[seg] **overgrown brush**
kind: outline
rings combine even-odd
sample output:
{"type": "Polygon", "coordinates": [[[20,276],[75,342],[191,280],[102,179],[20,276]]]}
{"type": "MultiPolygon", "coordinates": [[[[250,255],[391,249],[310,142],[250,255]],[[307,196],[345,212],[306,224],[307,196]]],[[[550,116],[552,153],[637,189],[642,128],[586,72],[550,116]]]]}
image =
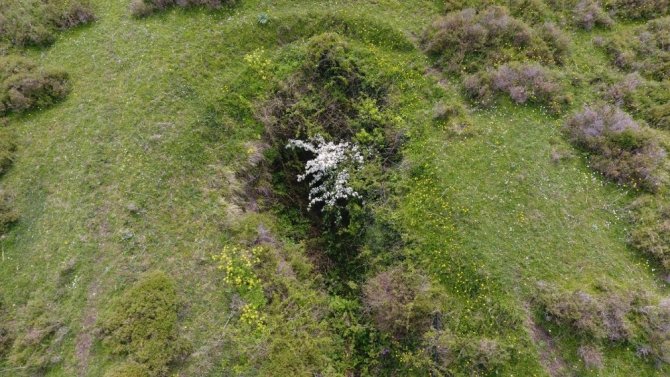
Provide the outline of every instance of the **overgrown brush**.
{"type": "Polygon", "coordinates": [[[566,45],[566,38],[555,25],[551,26],[544,32],[539,32],[524,22],[512,16],[505,7],[492,6],[480,11],[469,9],[450,13],[435,20],[424,32],[421,42],[426,52],[438,59],[439,64],[451,72],[473,72],[486,66],[497,65],[516,60],[533,59],[549,64],[561,63],[568,52],[566,45]]]}
{"type": "Polygon", "coordinates": [[[636,122],[626,113],[614,106],[605,105],[586,106],[582,111],[575,114],[568,119],[564,128],[567,135],[571,142],[589,153],[589,163],[594,169],[615,182],[628,185],[634,188],[655,192],[663,186],[666,181],[665,162],[666,152],[659,144],[649,128],[636,122]]]}
{"type": "Polygon", "coordinates": [[[661,199],[653,197],[646,196],[638,199],[631,206],[632,220],[633,228],[630,234],[630,242],[633,247],[655,260],[659,262],[666,271],[670,272],[670,205],[666,203],[661,199]]]}
{"type": "Polygon", "coordinates": [[[91,22],[95,19],[89,0],[3,0],[2,9],[0,13],[0,41],[4,41],[18,47],[35,46],[45,46],[51,44],[55,39],[55,32],[91,22]]]}
{"type": "Polygon", "coordinates": [[[554,113],[561,113],[571,102],[570,98],[567,93],[557,74],[537,64],[525,64],[515,63],[506,64],[494,70],[483,71],[465,78],[464,85],[467,96],[481,105],[489,105],[494,101],[496,93],[506,93],[516,104],[533,103],[545,106],[554,113]]]}
{"type": "Polygon", "coordinates": [[[26,59],[12,56],[0,57],[0,115],[12,112],[23,112],[34,109],[45,108],[65,98],[70,90],[68,76],[65,72],[53,71],[45,71],[26,59]]]}
{"type": "Polygon", "coordinates": [[[644,76],[657,80],[670,79],[670,37],[670,16],[650,21],[646,25],[636,29],[634,36],[619,34],[612,37],[604,42],[603,47],[617,67],[630,71],[638,71],[644,76]]]}
{"type": "MultiPolygon", "coordinates": [[[[127,363],[140,364],[142,369],[148,371],[147,376],[166,376],[170,370],[170,366],[183,358],[189,351],[189,345],[179,334],[178,319],[179,302],[177,296],[175,283],[165,274],[161,272],[153,272],[145,275],[134,285],[110,303],[106,310],[99,320],[99,326],[103,339],[103,343],[109,350],[113,354],[127,357],[127,363]]],[[[120,366],[121,370],[128,370],[129,366],[120,366]]],[[[110,375],[124,375],[117,371],[110,375]]]]}
{"type": "Polygon", "coordinates": [[[200,6],[212,9],[219,9],[225,6],[234,4],[237,0],[132,0],[130,6],[131,13],[137,17],[145,17],[155,12],[164,10],[168,8],[177,6],[180,7],[193,7],[200,6]]]}
{"type": "Polygon", "coordinates": [[[606,86],[602,89],[604,98],[618,106],[620,106],[643,119],[652,127],[666,130],[670,129],[670,81],[666,81],[658,82],[644,79],[636,72],[624,76],[622,80],[606,86]]]}

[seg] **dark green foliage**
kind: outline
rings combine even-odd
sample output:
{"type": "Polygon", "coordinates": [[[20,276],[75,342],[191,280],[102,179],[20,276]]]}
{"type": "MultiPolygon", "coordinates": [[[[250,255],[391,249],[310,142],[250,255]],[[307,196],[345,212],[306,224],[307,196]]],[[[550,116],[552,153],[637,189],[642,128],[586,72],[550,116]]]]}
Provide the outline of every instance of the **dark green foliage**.
{"type": "Polygon", "coordinates": [[[18,214],[14,208],[13,203],[14,197],[0,187],[0,236],[1,236],[8,231],[10,227],[18,221],[18,214]]]}
{"type": "Polygon", "coordinates": [[[87,0],[3,0],[0,16],[0,46],[3,41],[18,47],[35,46],[44,46],[53,43],[56,31],[70,28],[93,21],[94,17],[90,4],[87,0]]]}
{"type": "Polygon", "coordinates": [[[363,297],[362,301],[366,311],[379,331],[387,334],[399,341],[406,341],[420,336],[430,328],[434,318],[439,312],[438,304],[429,280],[423,273],[398,266],[379,273],[367,280],[363,287],[363,297]]]}
{"type": "Polygon", "coordinates": [[[236,0],[132,0],[130,7],[131,13],[137,17],[145,17],[155,12],[167,9],[167,8],[176,6],[183,7],[190,7],[201,6],[213,9],[218,9],[224,6],[234,4],[236,0]]]}
{"type": "Polygon", "coordinates": [[[626,34],[616,34],[604,43],[604,48],[616,66],[628,71],[638,71],[644,76],[657,80],[670,79],[670,50],[667,49],[670,44],[670,17],[664,18],[656,19],[637,29],[634,36],[626,34]]]}
{"type": "Polygon", "coordinates": [[[586,107],[581,111],[568,119],[565,126],[565,131],[571,142],[590,153],[589,160],[591,167],[615,182],[648,191],[657,191],[665,182],[666,178],[664,168],[666,152],[658,143],[649,129],[636,123],[629,115],[614,106],[606,105],[598,105],[593,107],[586,107]]]}
{"type": "Polygon", "coordinates": [[[167,275],[161,272],[153,272],[145,275],[135,284],[119,297],[112,301],[104,314],[100,318],[99,325],[104,343],[112,354],[127,356],[129,362],[141,364],[149,372],[149,376],[166,376],[172,364],[182,359],[189,352],[189,346],[179,335],[177,319],[179,306],[175,284],[167,275]]]}
{"type": "Polygon", "coordinates": [[[0,124],[0,177],[6,173],[13,163],[16,146],[14,142],[14,137],[11,131],[6,127],[0,124]]]}
{"type": "Polygon", "coordinates": [[[40,70],[28,60],[16,57],[0,57],[0,115],[12,112],[20,112],[47,107],[65,98],[69,91],[68,75],[63,72],[40,70]]]}
{"type": "Polygon", "coordinates": [[[526,64],[513,62],[502,66],[495,70],[483,71],[465,78],[464,85],[467,95],[474,101],[481,105],[491,105],[497,93],[506,93],[516,104],[533,103],[545,106],[554,113],[561,113],[571,102],[570,97],[566,95],[566,91],[557,74],[544,68],[537,64],[526,64]]]}
{"type": "Polygon", "coordinates": [[[630,241],[631,245],[642,252],[660,263],[666,271],[670,271],[670,206],[659,199],[652,197],[642,197],[634,202],[631,207],[633,228],[630,235],[630,241]]]}
{"type": "Polygon", "coordinates": [[[439,64],[451,72],[473,72],[486,66],[494,66],[515,60],[521,60],[526,58],[535,59],[550,64],[560,63],[567,52],[564,35],[560,37],[555,26],[540,33],[524,22],[511,16],[506,7],[492,6],[478,12],[471,8],[451,13],[437,19],[424,32],[421,42],[426,52],[438,59],[439,64]]]}

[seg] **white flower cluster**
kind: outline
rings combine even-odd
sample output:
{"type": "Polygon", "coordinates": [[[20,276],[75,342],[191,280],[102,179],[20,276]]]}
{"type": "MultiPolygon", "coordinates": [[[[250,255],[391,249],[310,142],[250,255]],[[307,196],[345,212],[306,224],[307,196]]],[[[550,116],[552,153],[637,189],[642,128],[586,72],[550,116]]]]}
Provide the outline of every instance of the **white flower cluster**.
{"type": "Polygon", "coordinates": [[[309,208],[318,203],[324,202],[325,208],[333,208],[338,199],[345,199],[360,196],[349,184],[350,177],[348,168],[356,169],[363,164],[364,159],[357,145],[347,142],[337,143],[327,142],[320,136],[316,136],[307,141],[290,139],[286,147],[302,149],[313,153],[316,157],[308,161],[305,166],[305,173],[298,176],[298,181],[302,181],[311,175],[309,199],[309,208]]]}

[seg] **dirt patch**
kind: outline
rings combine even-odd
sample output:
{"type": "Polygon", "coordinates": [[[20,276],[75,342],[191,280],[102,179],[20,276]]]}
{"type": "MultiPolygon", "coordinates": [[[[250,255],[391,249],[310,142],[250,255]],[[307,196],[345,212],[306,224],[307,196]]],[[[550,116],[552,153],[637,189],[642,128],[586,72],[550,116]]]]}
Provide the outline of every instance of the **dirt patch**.
{"type": "Polygon", "coordinates": [[[75,353],[78,365],[78,376],[85,376],[87,373],[89,362],[90,352],[94,339],[95,324],[97,320],[97,313],[96,304],[100,291],[100,282],[96,278],[89,287],[87,295],[87,302],[82,323],[82,327],[75,340],[75,353]]]}

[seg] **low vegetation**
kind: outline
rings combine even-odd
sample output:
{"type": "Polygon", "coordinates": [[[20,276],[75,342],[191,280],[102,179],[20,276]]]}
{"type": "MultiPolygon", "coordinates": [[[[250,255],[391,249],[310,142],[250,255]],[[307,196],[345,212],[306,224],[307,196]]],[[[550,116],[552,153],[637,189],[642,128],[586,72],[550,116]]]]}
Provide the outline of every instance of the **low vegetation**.
{"type": "Polygon", "coordinates": [[[632,187],[653,192],[659,190],[666,182],[665,160],[666,152],[661,146],[648,128],[635,122],[629,115],[616,107],[609,105],[598,105],[592,107],[588,106],[568,119],[565,126],[565,131],[571,142],[590,153],[589,158],[589,164],[596,170],[615,182],[628,185],[632,187]]]}
{"type": "Polygon", "coordinates": [[[68,76],[65,72],[43,70],[24,58],[0,56],[0,114],[7,114],[13,112],[23,112],[35,109],[40,109],[50,106],[66,97],[70,89],[68,76]]]}
{"type": "Polygon", "coordinates": [[[130,6],[131,13],[137,17],[145,17],[155,12],[164,10],[171,7],[198,7],[196,6],[206,7],[212,9],[219,9],[225,6],[234,4],[237,0],[132,0],[130,6]]]}

